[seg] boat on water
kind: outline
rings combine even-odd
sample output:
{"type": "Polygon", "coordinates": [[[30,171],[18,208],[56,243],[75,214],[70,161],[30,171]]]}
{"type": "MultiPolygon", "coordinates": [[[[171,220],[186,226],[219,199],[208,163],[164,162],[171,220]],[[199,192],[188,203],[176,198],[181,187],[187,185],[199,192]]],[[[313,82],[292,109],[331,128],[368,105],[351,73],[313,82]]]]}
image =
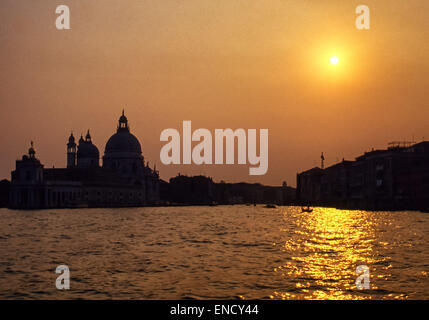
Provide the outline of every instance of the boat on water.
{"type": "Polygon", "coordinates": [[[276,208],[276,205],[271,204],[267,204],[263,207],[266,208],[276,208]]]}
{"type": "Polygon", "coordinates": [[[301,212],[304,213],[309,213],[313,212],[313,209],[308,206],[306,208],[304,207],[301,208],[301,212]]]}

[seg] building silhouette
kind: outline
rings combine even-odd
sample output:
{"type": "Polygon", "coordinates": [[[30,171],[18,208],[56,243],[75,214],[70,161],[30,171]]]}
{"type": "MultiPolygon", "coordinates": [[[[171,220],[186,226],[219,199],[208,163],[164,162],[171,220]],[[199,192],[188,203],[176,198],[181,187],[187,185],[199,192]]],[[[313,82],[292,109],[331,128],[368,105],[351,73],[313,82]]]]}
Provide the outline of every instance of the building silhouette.
{"type": "Polygon", "coordinates": [[[7,180],[5,179],[0,181],[0,208],[5,207],[7,207],[9,203],[10,184],[11,183],[7,180]]]}
{"type": "Polygon", "coordinates": [[[307,204],[357,209],[387,210],[413,209],[426,211],[429,207],[429,141],[424,141],[419,143],[390,143],[387,149],[369,151],[358,157],[353,161],[343,161],[324,169],[316,167],[297,175],[297,201],[303,204],[307,204]]]}
{"type": "Polygon", "coordinates": [[[189,176],[179,175],[170,179],[169,183],[162,183],[161,190],[161,198],[167,201],[171,204],[198,205],[209,205],[218,204],[222,205],[243,204],[266,204],[289,205],[295,201],[295,189],[290,187],[284,182],[282,186],[266,186],[259,183],[238,183],[214,182],[211,177],[201,176],[189,176]]]}
{"type": "Polygon", "coordinates": [[[66,168],[45,168],[36,156],[36,152],[32,141],[27,155],[16,161],[16,169],[12,171],[9,198],[9,207],[19,209],[60,208],[97,207],[118,207],[152,205],[159,202],[159,173],[145,164],[139,141],[130,131],[127,118],[123,111],[118,123],[117,132],[107,141],[101,167],[99,150],[92,140],[89,129],[85,137],[81,136],[77,145],[73,133],[68,138],[66,168]]]}

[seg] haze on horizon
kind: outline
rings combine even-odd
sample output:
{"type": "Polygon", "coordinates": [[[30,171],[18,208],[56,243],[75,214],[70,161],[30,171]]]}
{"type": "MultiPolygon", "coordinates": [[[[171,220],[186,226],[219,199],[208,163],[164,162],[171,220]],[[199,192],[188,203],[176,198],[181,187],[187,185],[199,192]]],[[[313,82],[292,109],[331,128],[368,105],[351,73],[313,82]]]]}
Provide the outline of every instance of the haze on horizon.
{"type": "Polygon", "coordinates": [[[351,159],[372,148],[385,148],[390,141],[429,138],[428,77],[429,2],[424,0],[309,1],[274,0],[267,3],[255,0],[183,1],[175,0],[155,1],[129,0],[57,1],[3,0],[0,5],[0,115],[2,122],[0,132],[0,178],[9,178],[16,161],[28,150],[30,140],[34,140],[38,157],[46,167],[64,167],[66,163],[66,142],[71,130],[78,136],[90,129],[93,140],[103,155],[106,141],[115,132],[118,118],[124,107],[133,133],[141,141],[143,154],[152,166],[156,163],[162,179],[167,179],[178,174],[202,174],[213,176],[214,180],[259,182],[278,186],[285,180],[295,186],[295,174],[319,164],[322,150],[328,166],[344,158],[351,159]],[[159,153],[163,144],[158,137],[166,127],[181,130],[182,120],[191,120],[193,129],[240,128],[269,128],[269,168],[266,176],[248,176],[248,165],[165,166],[160,163],[159,153]],[[371,12],[371,30],[361,32],[355,28],[355,7],[360,4],[369,5],[371,12]],[[59,31],[55,28],[55,7],[61,4],[69,5],[71,13],[71,30],[59,31]],[[338,56],[340,62],[334,66],[329,63],[330,56],[338,56]]]}

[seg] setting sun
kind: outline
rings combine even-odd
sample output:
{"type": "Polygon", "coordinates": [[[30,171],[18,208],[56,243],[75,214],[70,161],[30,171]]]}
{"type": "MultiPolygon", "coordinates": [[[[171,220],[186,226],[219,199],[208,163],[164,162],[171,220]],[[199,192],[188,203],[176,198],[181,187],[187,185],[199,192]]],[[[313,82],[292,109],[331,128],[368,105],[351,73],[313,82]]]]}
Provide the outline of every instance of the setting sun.
{"type": "Polygon", "coordinates": [[[339,62],[339,58],[336,56],[334,56],[330,58],[330,63],[333,65],[337,65],[339,62]]]}

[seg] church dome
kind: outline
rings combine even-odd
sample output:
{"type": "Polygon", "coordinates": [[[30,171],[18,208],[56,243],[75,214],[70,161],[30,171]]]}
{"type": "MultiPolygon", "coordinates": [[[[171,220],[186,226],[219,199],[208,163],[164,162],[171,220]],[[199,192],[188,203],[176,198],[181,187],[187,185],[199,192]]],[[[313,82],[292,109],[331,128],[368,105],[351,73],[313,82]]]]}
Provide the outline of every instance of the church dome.
{"type": "Polygon", "coordinates": [[[108,141],[105,148],[105,154],[111,153],[122,152],[142,154],[141,146],[138,140],[134,135],[129,132],[125,131],[119,131],[113,135],[108,141]]]}
{"type": "Polygon", "coordinates": [[[106,144],[105,151],[106,156],[110,153],[132,153],[140,155],[142,153],[140,144],[138,140],[134,135],[130,133],[127,117],[125,115],[123,111],[118,124],[117,132],[110,138],[106,144]]]}
{"type": "Polygon", "coordinates": [[[77,153],[78,158],[99,158],[99,151],[98,149],[92,142],[91,136],[88,129],[88,131],[84,141],[82,135],[79,141],[79,143],[77,153]]]}
{"type": "Polygon", "coordinates": [[[81,142],[78,147],[77,156],[80,158],[99,158],[99,151],[97,147],[91,142],[89,142],[83,141],[85,142],[81,142]]]}
{"type": "Polygon", "coordinates": [[[128,120],[123,111],[119,119],[116,133],[110,137],[105,146],[105,153],[103,157],[103,168],[112,169],[119,173],[121,176],[132,177],[140,177],[139,180],[144,174],[144,158],[142,154],[140,142],[138,140],[134,135],[130,133],[130,129],[128,125],[128,120]]]}

